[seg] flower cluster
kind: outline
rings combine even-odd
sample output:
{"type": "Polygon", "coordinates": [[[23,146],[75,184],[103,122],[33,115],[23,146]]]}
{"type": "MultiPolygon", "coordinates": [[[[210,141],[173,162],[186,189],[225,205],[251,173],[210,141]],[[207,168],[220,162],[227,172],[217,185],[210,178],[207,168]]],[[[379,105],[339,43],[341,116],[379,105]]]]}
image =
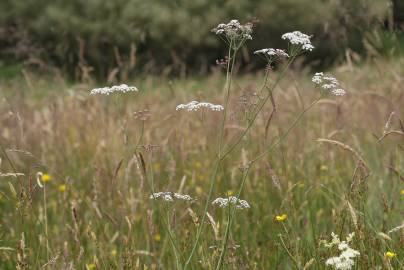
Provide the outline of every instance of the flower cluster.
{"type": "Polygon", "coordinates": [[[171,192],[157,192],[150,195],[150,199],[156,199],[161,198],[165,201],[167,201],[172,202],[174,198],[180,200],[188,201],[192,201],[193,200],[191,196],[184,194],[175,193],[171,192]]]}
{"type": "Polygon", "coordinates": [[[276,221],[281,222],[285,221],[287,218],[287,214],[284,214],[280,215],[276,215],[275,218],[276,221]]]}
{"type": "Polygon", "coordinates": [[[224,110],[224,109],[222,105],[216,105],[211,103],[205,102],[192,101],[186,104],[181,104],[176,107],[176,111],[177,110],[198,111],[200,108],[205,108],[209,109],[213,111],[220,111],[224,110]]]}
{"type": "Polygon", "coordinates": [[[302,33],[299,31],[295,31],[293,32],[289,32],[282,35],[282,39],[287,40],[292,44],[295,45],[300,45],[304,51],[311,51],[315,48],[314,47],[311,43],[310,39],[311,37],[309,35],[302,33]]]}
{"type": "Polygon", "coordinates": [[[139,90],[135,87],[126,85],[127,84],[122,84],[118,86],[107,87],[99,88],[92,89],[90,93],[92,95],[99,94],[108,95],[115,92],[124,92],[122,93],[137,91],[139,90]]]}
{"type": "Polygon", "coordinates": [[[332,240],[330,243],[326,243],[325,246],[329,248],[334,247],[332,246],[337,246],[339,251],[341,251],[340,255],[336,257],[332,257],[326,260],[326,265],[328,265],[333,266],[335,269],[340,270],[338,269],[345,270],[351,270],[354,265],[354,258],[360,255],[359,251],[355,250],[350,247],[348,243],[351,242],[354,236],[354,233],[349,234],[346,239],[346,241],[340,241],[339,236],[333,233],[332,234],[332,240]]]}
{"type": "Polygon", "coordinates": [[[239,199],[236,199],[238,198],[234,196],[230,196],[227,198],[216,198],[212,203],[213,205],[217,205],[222,208],[224,208],[228,206],[229,204],[233,204],[237,209],[245,209],[250,208],[250,206],[247,201],[239,199]]]}
{"type": "Polygon", "coordinates": [[[347,93],[346,92],[345,90],[340,88],[340,84],[338,80],[332,76],[328,75],[324,75],[324,74],[325,73],[321,72],[319,73],[315,73],[315,74],[312,78],[312,82],[313,82],[318,85],[320,85],[323,89],[331,91],[332,94],[336,96],[343,96],[347,93]]]}
{"type": "Polygon", "coordinates": [[[265,49],[258,50],[253,53],[256,54],[262,54],[265,56],[270,58],[274,57],[283,58],[289,58],[289,56],[284,50],[280,49],[269,48],[265,48],[265,49]]]}
{"type": "Polygon", "coordinates": [[[247,23],[244,25],[240,24],[238,20],[231,20],[230,22],[226,24],[222,23],[213,29],[212,30],[215,34],[220,35],[224,35],[230,40],[240,39],[243,40],[251,40],[252,38],[251,33],[252,35],[252,25],[251,23],[247,23]]]}

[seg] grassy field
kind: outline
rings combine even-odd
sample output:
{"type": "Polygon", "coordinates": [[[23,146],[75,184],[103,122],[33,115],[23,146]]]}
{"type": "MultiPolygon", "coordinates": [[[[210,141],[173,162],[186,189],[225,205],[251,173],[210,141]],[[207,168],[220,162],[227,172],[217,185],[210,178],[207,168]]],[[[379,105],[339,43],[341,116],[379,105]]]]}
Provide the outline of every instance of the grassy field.
{"type": "MultiPolygon", "coordinates": [[[[404,58],[391,61],[376,60],[360,65],[344,65],[332,70],[347,92],[344,97],[322,96],[311,80],[309,72],[296,68],[290,69],[254,119],[254,115],[264,98],[264,90],[260,91],[265,76],[264,71],[249,75],[234,75],[229,99],[221,144],[220,139],[223,111],[176,111],[176,105],[194,100],[224,104],[226,77],[220,70],[208,77],[176,80],[154,77],[139,78],[131,82],[140,91],[121,94],[89,95],[95,84],[70,84],[59,78],[43,78],[27,73],[22,78],[4,81],[0,85],[0,141],[1,145],[0,220],[0,269],[184,269],[199,232],[201,236],[186,269],[334,269],[325,261],[341,254],[336,245],[329,247],[332,231],[343,240],[351,233],[355,233],[348,245],[361,254],[354,258],[354,269],[403,269],[404,243],[404,229],[391,230],[403,224],[404,186],[403,112],[404,98],[404,58]],[[211,204],[214,198],[232,196],[248,201],[250,209],[220,208],[211,204]],[[193,201],[150,199],[152,192],[175,192],[191,195],[193,201]],[[234,145],[229,155],[217,163],[219,143],[225,151],[234,145]],[[212,191],[205,216],[204,208],[210,190],[212,191]]],[[[278,72],[269,71],[269,84],[274,83],[278,72]]]]}

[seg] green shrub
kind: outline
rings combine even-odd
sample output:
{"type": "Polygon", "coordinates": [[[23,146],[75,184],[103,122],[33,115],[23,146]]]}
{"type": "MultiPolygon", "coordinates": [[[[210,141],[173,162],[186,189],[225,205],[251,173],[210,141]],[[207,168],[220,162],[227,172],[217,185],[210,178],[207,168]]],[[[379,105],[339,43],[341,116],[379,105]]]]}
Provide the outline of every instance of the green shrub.
{"type": "Polygon", "coordinates": [[[149,72],[169,72],[168,66],[175,71],[185,71],[185,65],[196,70],[204,70],[218,58],[222,56],[223,48],[214,35],[209,32],[210,28],[234,18],[244,21],[249,20],[258,20],[253,42],[249,46],[253,49],[271,46],[285,46],[276,42],[282,33],[297,29],[315,35],[314,42],[317,47],[312,60],[321,60],[322,65],[331,63],[348,47],[358,50],[362,49],[362,35],[376,22],[384,19],[388,5],[386,0],[367,1],[363,0],[348,1],[338,0],[269,0],[225,0],[221,1],[211,0],[150,0],[117,0],[113,1],[95,0],[1,0],[0,9],[8,11],[0,13],[0,26],[3,31],[0,37],[1,56],[12,60],[33,58],[45,60],[47,64],[61,68],[71,74],[80,74],[83,69],[92,70],[92,75],[103,78],[115,68],[119,66],[119,74],[138,71],[149,72]],[[13,39],[7,33],[12,27],[13,39]],[[122,59],[122,64],[117,57],[118,53],[122,59]],[[25,50],[15,44],[24,45],[25,50]],[[132,49],[132,61],[129,60],[132,49]],[[136,47],[136,57],[133,56],[136,47]]]}

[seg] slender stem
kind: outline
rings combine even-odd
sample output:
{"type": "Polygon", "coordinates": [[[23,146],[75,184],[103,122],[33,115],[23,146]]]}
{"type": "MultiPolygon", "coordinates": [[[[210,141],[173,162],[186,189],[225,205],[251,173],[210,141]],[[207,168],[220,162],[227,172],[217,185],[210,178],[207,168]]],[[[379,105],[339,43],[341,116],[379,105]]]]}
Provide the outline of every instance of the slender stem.
{"type": "MultiPolygon", "coordinates": [[[[286,71],[290,65],[293,61],[295,57],[292,57],[289,61],[287,65],[283,70],[273,85],[269,90],[270,92],[263,101],[253,116],[252,120],[247,127],[237,139],[235,143],[229,147],[227,151],[222,154],[221,146],[223,139],[223,134],[225,123],[229,97],[231,81],[233,67],[236,54],[237,50],[235,50],[233,55],[232,64],[227,72],[228,80],[226,100],[224,111],[224,115],[221,127],[219,143],[219,153],[218,158],[215,163],[214,169],[210,181],[210,187],[207,200],[206,200],[204,212],[202,218],[201,226],[197,232],[197,236],[190,254],[189,257],[184,266],[184,270],[186,270],[195,252],[199,242],[202,230],[203,230],[207,211],[212,193],[214,188],[214,181],[216,177],[221,161],[223,161],[226,156],[230,154],[241,141],[247,133],[255,121],[259,113],[262,109],[268,100],[272,92],[279,83],[283,77],[286,71]]],[[[266,80],[263,87],[264,89],[266,86],[266,80]]],[[[230,43],[230,48],[232,45],[230,43]]]]}
{"type": "Polygon", "coordinates": [[[285,250],[289,256],[296,265],[297,268],[300,269],[301,269],[300,264],[294,257],[290,252],[286,246],[284,242],[281,234],[280,233],[279,237],[281,241],[282,246],[285,250]]]}
{"type": "Polygon", "coordinates": [[[196,238],[189,256],[184,266],[184,270],[186,270],[196,250],[199,243],[201,234],[203,230],[208,208],[210,201],[214,188],[215,181],[218,171],[220,164],[220,158],[222,154],[222,148],[224,137],[224,132],[225,124],[227,117],[227,113],[230,96],[231,85],[234,65],[237,52],[238,48],[233,48],[235,44],[233,41],[230,41],[228,54],[230,58],[227,66],[226,79],[226,91],[225,96],[224,111],[220,129],[219,136],[219,144],[218,157],[215,162],[214,168],[211,175],[209,192],[206,201],[200,227],[198,228],[196,238]]]}
{"type": "MultiPolygon", "coordinates": [[[[279,139],[256,158],[249,162],[247,169],[243,176],[237,196],[237,200],[239,199],[245,183],[247,176],[252,165],[267,153],[272,150],[275,146],[279,145],[288,135],[290,132],[297,124],[308,110],[310,110],[322,97],[316,100],[312,103],[305,109],[301,112],[284,134],[279,139]]],[[[226,228],[225,235],[221,252],[218,263],[217,262],[216,270],[221,269],[223,262],[226,250],[229,235],[230,229],[235,213],[235,209],[234,209],[230,216],[226,228]]]]}
{"type": "Polygon", "coordinates": [[[233,70],[234,65],[237,51],[235,49],[233,55],[230,53],[232,53],[233,41],[231,41],[229,46],[228,57],[228,61],[226,75],[226,86],[225,99],[223,116],[220,129],[219,136],[219,156],[220,156],[222,148],[222,146],[224,138],[224,134],[225,124],[227,117],[228,106],[230,98],[230,93],[232,80],[233,70]]]}
{"type": "Polygon", "coordinates": [[[43,188],[44,193],[43,191],[44,209],[44,213],[45,231],[46,245],[47,259],[49,262],[49,248],[48,233],[48,229],[47,212],[46,194],[46,183],[44,183],[43,188]]]}
{"type": "MultiPolygon", "coordinates": [[[[164,219],[162,219],[163,226],[167,232],[168,233],[168,237],[173,248],[176,259],[177,266],[181,267],[181,263],[179,258],[178,257],[178,253],[181,257],[182,255],[179,251],[179,250],[174,241],[174,238],[169,228],[164,219]]],[[[137,149],[142,142],[144,133],[144,121],[141,121],[141,128],[140,135],[134,149],[136,154],[137,149]]],[[[151,185],[147,180],[148,177],[146,173],[144,176],[146,179],[146,184],[152,194],[154,193],[153,173],[152,169],[151,170],[151,185]]],[[[152,162],[151,153],[149,157],[150,169],[151,167],[152,168],[151,160],[152,162]]],[[[153,199],[153,204],[155,207],[155,203],[153,199]]]]}
{"type": "Polygon", "coordinates": [[[255,157],[257,158],[255,158],[250,161],[250,165],[251,165],[260,159],[273,149],[275,147],[283,142],[286,138],[290,132],[298,123],[307,111],[308,111],[315,105],[316,105],[321,98],[322,97],[319,98],[313,102],[298,115],[298,116],[287,130],[276,142],[272,144],[260,154],[255,157]]]}
{"type": "Polygon", "coordinates": [[[184,266],[184,270],[186,270],[195,252],[200,239],[201,234],[205,221],[209,204],[211,196],[212,196],[214,185],[214,181],[216,177],[220,163],[220,159],[216,159],[213,172],[212,171],[210,182],[210,186],[208,196],[205,205],[200,227],[198,228],[196,238],[190,254],[184,266]]]}
{"type": "MultiPolygon", "coordinates": [[[[216,269],[217,270],[221,269],[224,259],[225,253],[227,249],[227,245],[229,237],[230,230],[235,214],[236,209],[234,206],[231,212],[229,208],[228,218],[225,233],[224,239],[223,241],[221,253],[217,264],[216,269]]],[[[249,165],[246,170],[243,174],[240,186],[236,198],[237,196],[237,202],[239,199],[242,191],[248,174],[250,169],[249,165]]],[[[229,206],[230,207],[231,203],[229,206]]]]}
{"type": "MultiPolygon", "coordinates": [[[[268,89],[268,93],[259,106],[255,113],[254,113],[252,118],[248,125],[243,131],[237,138],[234,143],[230,146],[220,158],[223,159],[235,149],[235,148],[241,141],[251,128],[255,121],[258,115],[261,111],[269,99],[273,92],[276,87],[282,79],[284,77],[285,73],[294,59],[294,57],[293,56],[289,62],[288,62],[286,66],[279,75],[273,85],[268,89]]],[[[263,86],[261,90],[266,87],[266,85],[268,78],[268,71],[266,77],[266,78],[263,86]]]]}

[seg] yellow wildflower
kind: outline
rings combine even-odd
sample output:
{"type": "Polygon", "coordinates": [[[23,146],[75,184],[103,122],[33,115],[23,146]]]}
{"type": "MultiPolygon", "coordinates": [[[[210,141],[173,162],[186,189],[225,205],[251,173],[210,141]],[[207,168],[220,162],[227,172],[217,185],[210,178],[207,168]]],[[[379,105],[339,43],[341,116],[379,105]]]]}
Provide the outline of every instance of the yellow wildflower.
{"type": "Polygon", "coordinates": [[[226,193],[226,196],[230,196],[234,195],[234,192],[232,190],[228,190],[226,193]]]}
{"type": "Polygon", "coordinates": [[[117,251],[118,250],[114,249],[112,250],[111,251],[111,256],[115,257],[117,255],[117,251]]]}
{"type": "Polygon", "coordinates": [[[198,169],[202,167],[202,164],[199,162],[195,162],[194,166],[195,164],[195,168],[197,168],[198,169]]]}
{"type": "Polygon", "coordinates": [[[159,163],[154,163],[153,165],[153,169],[157,171],[159,171],[161,168],[161,164],[159,163]]]}
{"type": "Polygon", "coordinates": [[[328,170],[328,166],[326,165],[321,165],[320,168],[321,171],[327,171],[328,170]]]}
{"type": "Polygon", "coordinates": [[[278,215],[275,217],[276,221],[282,222],[286,220],[287,218],[287,214],[281,214],[283,215],[278,215]]]}
{"type": "Polygon", "coordinates": [[[401,195],[404,195],[404,189],[401,190],[401,195]]]}
{"type": "Polygon", "coordinates": [[[41,178],[42,182],[44,182],[45,183],[50,181],[51,179],[52,181],[52,177],[48,174],[44,173],[46,174],[43,174],[41,178]]]}
{"type": "Polygon", "coordinates": [[[66,185],[65,184],[61,184],[60,186],[59,184],[59,190],[62,194],[63,193],[66,191],[66,185]]]}
{"type": "Polygon", "coordinates": [[[161,241],[161,235],[158,233],[154,235],[154,240],[158,242],[161,241]]]}
{"type": "Polygon", "coordinates": [[[86,264],[86,266],[87,270],[91,270],[96,268],[96,264],[94,263],[88,263],[90,264],[86,264]]]}
{"type": "Polygon", "coordinates": [[[389,258],[393,258],[397,256],[397,254],[391,251],[387,251],[385,254],[385,256],[389,258]]]}
{"type": "Polygon", "coordinates": [[[199,186],[197,186],[196,188],[196,192],[199,196],[200,195],[203,193],[203,189],[199,186]]]}

